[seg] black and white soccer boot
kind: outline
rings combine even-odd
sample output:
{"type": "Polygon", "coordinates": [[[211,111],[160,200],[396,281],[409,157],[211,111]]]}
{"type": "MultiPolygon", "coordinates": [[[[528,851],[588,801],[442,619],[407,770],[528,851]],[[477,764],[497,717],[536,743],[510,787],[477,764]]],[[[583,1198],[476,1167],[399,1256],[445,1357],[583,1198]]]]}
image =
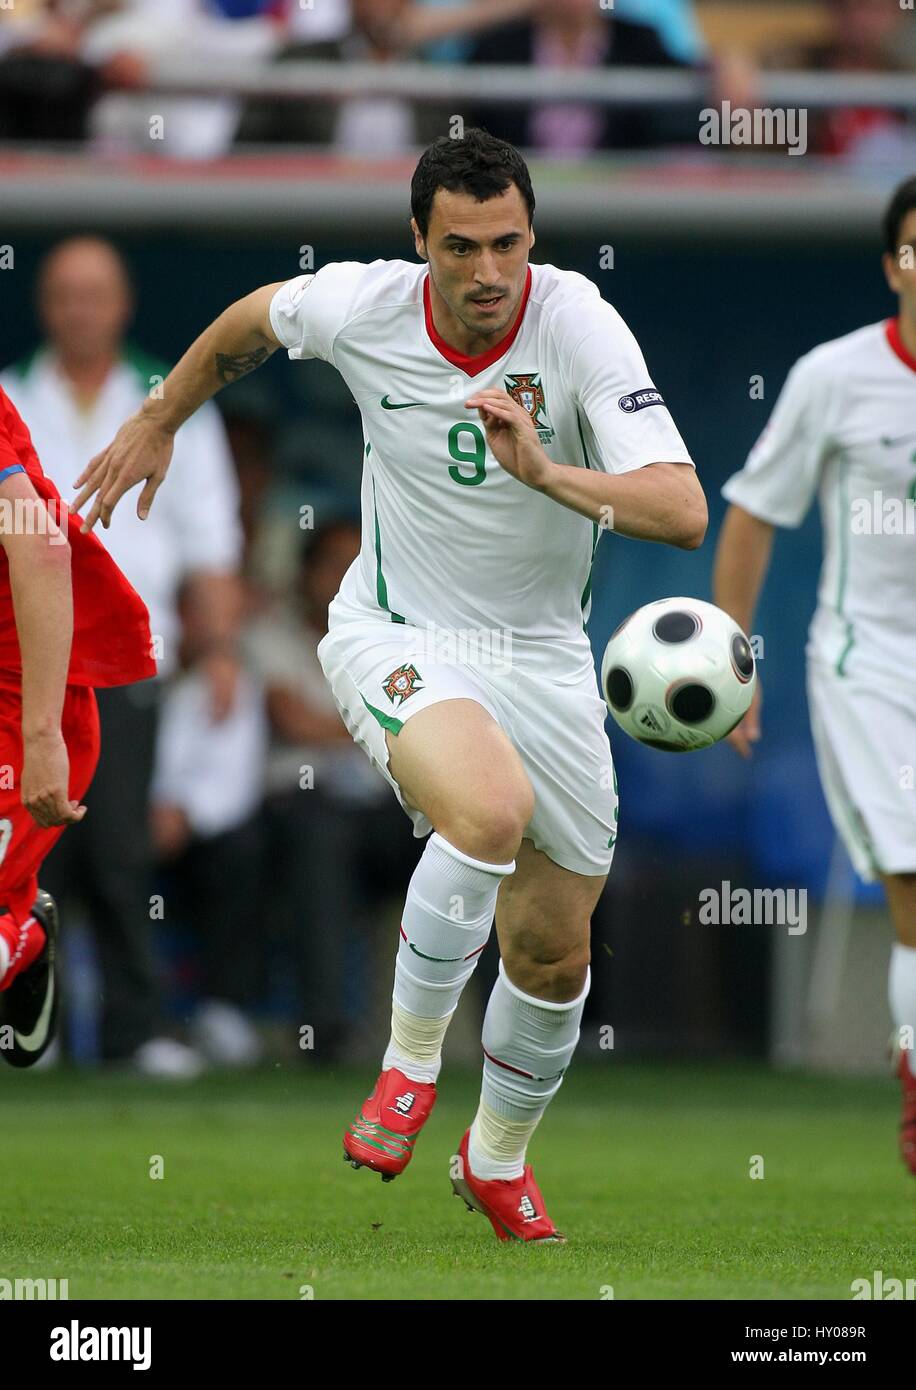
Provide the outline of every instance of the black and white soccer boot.
{"type": "Polygon", "coordinates": [[[8,989],[0,993],[0,1056],[10,1065],[19,1068],[31,1067],[44,1055],[54,1038],[58,1012],[57,951],[58,917],[56,904],[49,893],[40,889],[31,912],[44,929],[46,940],[44,947],[29,967],[17,975],[8,989]]]}

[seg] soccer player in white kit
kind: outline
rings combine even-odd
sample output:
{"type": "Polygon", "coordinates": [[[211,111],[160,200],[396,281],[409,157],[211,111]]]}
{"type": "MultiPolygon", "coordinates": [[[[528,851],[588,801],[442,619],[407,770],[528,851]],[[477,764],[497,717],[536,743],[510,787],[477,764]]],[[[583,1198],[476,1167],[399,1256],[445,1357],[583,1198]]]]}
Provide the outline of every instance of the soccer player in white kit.
{"type": "Polygon", "coordinates": [[[363,546],[332,605],[319,656],[346,726],[395,791],[420,836],[432,832],[409,887],[396,958],[391,1037],[376,1087],[344,1134],[345,1158],[392,1178],[405,1169],[435,1098],[443,1037],[495,919],[502,961],[483,1027],[484,1069],[480,1108],[452,1163],[453,1188],[489,1218],[499,1239],[560,1240],[525,1160],[528,1141],[572,1058],[588,988],[589,920],[606,879],[617,835],[618,795],[586,628],[593,554],[602,526],[628,536],[695,549],[706,531],[706,505],[692,462],[627,326],[585,277],[529,262],[534,198],[526,165],[515,148],[478,130],[459,140],[441,138],[422,155],[411,184],[412,225],[419,262],[339,263],[258,291],[230,307],[194,344],[163,385],[79,478],[80,504],[97,494],[87,522],[106,521],[125,490],[145,478],[137,512],[147,512],[168,465],[173,432],[212,393],[283,346],[292,359],[320,358],[338,367],[360,410],[364,427],[363,546]]]}
{"type": "MultiPolygon", "coordinates": [[[[889,999],[899,1045],[895,1054],[904,1093],[900,1145],[905,1164],[916,1175],[916,857],[916,367],[916,177],[899,187],[886,211],[884,268],[889,286],[899,297],[899,315],[816,347],[794,365],[765,430],[742,469],[722,489],[729,504],[716,555],[714,600],[749,631],[768,566],[775,526],[798,527],[818,494],[824,541],[824,562],[807,647],[809,709],[820,776],[831,817],[861,878],[883,882],[897,937],[890,960],[889,999]]],[[[761,734],[757,701],[729,739],[745,757],[761,734]]]]}

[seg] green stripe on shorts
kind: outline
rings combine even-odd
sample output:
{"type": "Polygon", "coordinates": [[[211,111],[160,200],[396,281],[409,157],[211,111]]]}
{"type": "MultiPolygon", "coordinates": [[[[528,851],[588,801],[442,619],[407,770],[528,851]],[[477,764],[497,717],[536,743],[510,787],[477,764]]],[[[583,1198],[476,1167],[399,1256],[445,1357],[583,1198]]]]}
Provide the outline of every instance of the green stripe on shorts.
{"type": "Polygon", "coordinates": [[[403,722],[379,710],[372,705],[361,695],[363,702],[368,710],[382,727],[397,736],[403,727],[403,722]]]}

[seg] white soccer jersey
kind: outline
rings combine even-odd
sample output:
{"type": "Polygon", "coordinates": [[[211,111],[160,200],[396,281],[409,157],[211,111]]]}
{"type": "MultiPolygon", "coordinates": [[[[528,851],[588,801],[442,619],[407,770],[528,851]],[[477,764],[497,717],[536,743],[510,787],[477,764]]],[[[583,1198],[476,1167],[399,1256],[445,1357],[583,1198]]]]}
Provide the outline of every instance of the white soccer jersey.
{"type": "Polygon", "coordinates": [[[871,325],[817,347],[799,360],[792,369],[769,422],[743,468],[725,483],[723,495],[755,516],[779,526],[796,527],[803,521],[816,492],[819,497],[825,549],[816,610],[809,632],[808,656],[831,666],[838,675],[872,675],[916,690],[916,363],[901,342],[896,321],[871,325]]]}
{"type": "Polygon", "coordinates": [[[454,351],[439,337],[432,322],[426,265],[381,260],[370,263],[336,263],[287,283],[273,298],[270,317],[274,332],[293,359],[318,357],[338,367],[360,410],[364,427],[363,532],[361,552],[343,582],[331,616],[384,614],[427,630],[511,635],[512,660],[575,680],[592,658],[583,625],[589,608],[590,572],[599,529],[587,519],[529,488],[501,469],[489,450],[478,412],[463,404],[478,388],[505,388],[531,413],[549,457],[564,464],[618,474],[662,461],[692,462],[648,371],[637,343],[620,317],[585,277],[546,265],[531,266],[526,291],[514,328],[493,350],[472,358],[454,351]]]}

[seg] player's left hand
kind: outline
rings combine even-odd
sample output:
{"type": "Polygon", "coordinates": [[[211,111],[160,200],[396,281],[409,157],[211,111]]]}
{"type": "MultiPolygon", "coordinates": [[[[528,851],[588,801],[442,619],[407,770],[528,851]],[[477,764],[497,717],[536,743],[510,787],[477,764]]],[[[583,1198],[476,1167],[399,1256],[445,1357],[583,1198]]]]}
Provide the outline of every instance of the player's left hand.
{"type": "Polygon", "coordinates": [[[82,525],[83,532],[91,531],[100,518],[106,530],[110,525],[113,511],[122,496],[140,481],[146,481],[137,503],[137,515],[142,520],[146,519],[157,491],[165,476],[172,456],[174,437],[142,408],[124,422],[109,445],[93,457],[73,485],[81,490],[70,505],[71,513],[78,514],[91,497],[95,500],[82,525]]]}
{"type": "Polygon", "coordinates": [[[24,755],[20,786],[22,803],[39,826],[45,828],[72,824],[83,819],[87,808],[69,797],[69,759],[62,733],[50,734],[24,739],[24,755]]]}
{"type": "Polygon", "coordinates": [[[487,388],[474,393],[465,403],[467,408],[478,408],[490,450],[501,466],[520,481],[537,490],[543,490],[550,474],[555,466],[541,444],[531,415],[506,392],[496,388],[487,388]]]}

